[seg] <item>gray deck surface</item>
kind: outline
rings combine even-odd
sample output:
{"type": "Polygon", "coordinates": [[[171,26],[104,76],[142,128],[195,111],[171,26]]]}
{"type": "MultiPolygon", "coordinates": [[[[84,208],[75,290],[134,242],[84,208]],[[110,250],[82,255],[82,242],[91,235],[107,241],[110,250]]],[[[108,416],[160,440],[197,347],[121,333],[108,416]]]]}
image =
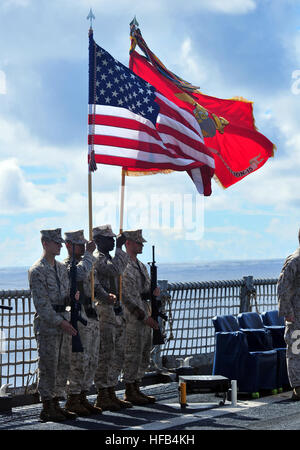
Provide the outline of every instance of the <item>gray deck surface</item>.
{"type": "MultiPolygon", "coordinates": [[[[169,431],[180,430],[191,433],[195,430],[300,430],[300,402],[294,402],[290,401],[291,391],[286,391],[280,394],[265,396],[255,400],[244,398],[238,399],[237,406],[232,408],[231,402],[226,401],[224,406],[219,406],[220,398],[216,398],[213,394],[200,394],[187,396],[188,407],[182,411],[178,402],[178,383],[172,383],[149,386],[143,388],[143,392],[154,394],[158,400],[156,404],[144,406],[136,406],[132,408],[123,410],[119,413],[105,412],[101,415],[79,418],[73,421],[66,421],[62,423],[56,423],[50,422],[42,423],[38,420],[41,409],[41,403],[28,406],[14,407],[11,414],[0,414],[0,430],[110,430],[116,433],[131,430],[141,431],[156,430],[161,433],[165,433],[169,431]]],[[[118,395],[122,396],[124,391],[117,391],[118,395]]],[[[89,400],[94,400],[96,396],[89,396],[89,400]]]]}

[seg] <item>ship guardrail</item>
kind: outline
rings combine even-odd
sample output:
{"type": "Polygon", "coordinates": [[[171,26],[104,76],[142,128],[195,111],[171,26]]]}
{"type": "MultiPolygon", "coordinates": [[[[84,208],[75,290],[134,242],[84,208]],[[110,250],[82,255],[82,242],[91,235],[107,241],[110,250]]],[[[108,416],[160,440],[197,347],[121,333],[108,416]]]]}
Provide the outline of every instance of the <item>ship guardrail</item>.
{"type": "MultiPolygon", "coordinates": [[[[173,361],[177,359],[200,355],[213,355],[214,349],[214,331],[211,319],[216,315],[232,314],[236,316],[241,312],[253,310],[261,313],[268,310],[277,309],[277,296],[276,289],[277,279],[254,279],[251,275],[238,280],[225,280],[217,281],[177,283],[169,283],[165,280],[159,282],[164,286],[168,299],[164,307],[170,318],[165,324],[166,340],[165,344],[159,347],[159,358],[163,361],[173,361]]],[[[13,394],[17,392],[28,393],[36,375],[37,369],[37,346],[32,325],[35,311],[30,290],[0,290],[0,304],[13,307],[11,311],[5,310],[0,310],[0,384],[10,384],[10,392],[13,394]]]]}

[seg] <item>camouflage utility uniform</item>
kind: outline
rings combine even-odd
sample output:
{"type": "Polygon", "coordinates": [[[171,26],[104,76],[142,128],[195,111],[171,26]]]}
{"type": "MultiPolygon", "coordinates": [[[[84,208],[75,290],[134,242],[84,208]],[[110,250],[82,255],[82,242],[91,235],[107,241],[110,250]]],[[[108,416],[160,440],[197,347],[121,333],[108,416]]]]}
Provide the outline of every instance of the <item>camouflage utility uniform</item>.
{"type": "Polygon", "coordinates": [[[150,296],[151,281],[146,267],[137,257],[142,251],[145,240],[142,235],[142,230],[134,230],[130,231],[124,231],[123,235],[126,239],[126,251],[131,257],[123,274],[122,281],[122,300],[125,307],[126,333],[125,356],[123,370],[123,379],[125,383],[125,392],[124,399],[136,405],[142,405],[155,402],[155,397],[146,395],[140,391],[139,385],[150,362],[150,355],[152,347],[152,326],[158,325],[151,317],[150,296]]]}
{"type": "Polygon", "coordinates": [[[295,318],[293,322],[285,320],[285,324],[286,328],[284,337],[287,345],[287,366],[289,379],[290,383],[293,388],[300,387],[300,356],[297,342],[300,336],[300,253],[300,249],[298,249],[286,259],[279,277],[277,287],[278,291],[279,309],[279,315],[287,318],[291,316],[295,318]]]}
{"type": "MultiPolygon", "coordinates": [[[[87,401],[86,397],[93,383],[95,373],[98,363],[100,336],[99,331],[99,323],[96,311],[91,300],[91,273],[92,265],[95,260],[92,254],[86,251],[81,259],[76,261],[76,274],[77,288],[80,293],[79,301],[81,305],[81,317],[86,320],[87,324],[85,325],[78,321],[77,325],[79,334],[83,349],[83,352],[72,352],[68,386],[67,385],[68,397],[67,405],[69,410],[76,412],[79,416],[89,415],[92,413],[99,413],[102,411],[94,407],[87,401]]],[[[65,233],[65,240],[75,244],[84,244],[88,241],[84,240],[83,230],[65,233]]],[[[68,256],[64,261],[69,273],[71,268],[72,261],[72,257],[68,256]]]]}
{"type": "MultiPolygon", "coordinates": [[[[29,283],[36,312],[34,316],[34,332],[36,337],[39,359],[38,389],[42,400],[50,400],[54,398],[64,396],[66,383],[70,365],[71,349],[71,336],[63,332],[60,327],[61,321],[70,319],[70,314],[66,310],[69,300],[70,286],[68,272],[64,264],[56,261],[53,267],[43,256],[29,269],[29,283]]],[[[50,237],[61,232],[53,233],[58,230],[50,230],[50,237]]],[[[59,242],[64,242],[58,235],[59,242]]],[[[44,234],[47,236],[47,229],[44,234]]]]}
{"type": "MultiPolygon", "coordinates": [[[[54,268],[49,264],[45,258],[41,258],[29,269],[29,281],[36,312],[34,318],[34,332],[37,340],[40,359],[39,372],[39,391],[42,399],[56,397],[65,397],[66,382],[68,377],[71,359],[71,336],[65,333],[58,327],[64,319],[70,321],[70,313],[65,309],[70,303],[70,287],[69,274],[66,265],[56,261],[54,268]]],[[[87,275],[92,266],[92,255],[86,254],[78,266],[77,276],[79,280],[87,275]]]]}
{"type": "Polygon", "coordinates": [[[56,261],[54,268],[48,263],[46,259],[41,258],[32,266],[29,272],[29,282],[33,300],[36,311],[34,318],[34,332],[36,337],[39,357],[39,374],[38,389],[42,400],[51,398],[64,396],[66,382],[69,369],[71,352],[71,337],[62,331],[59,327],[60,323],[64,320],[69,320],[69,313],[64,310],[69,299],[69,280],[68,273],[64,265],[56,261]]]}
{"type": "Polygon", "coordinates": [[[150,289],[150,278],[146,267],[142,262],[137,259],[136,261],[130,258],[129,262],[124,272],[122,280],[123,302],[125,307],[126,335],[125,358],[123,372],[123,379],[125,383],[132,383],[141,381],[150,362],[150,354],[152,346],[152,329],[148,326],[144,324],[144,320],[151,315],[150,305],[148,301],[150,289]]]}
{"type": "MultiPolygon", "coordinates": [[[[81,315],[87,322],[86,326],[79,322],[77,324],[81,342],[84,350],[83,352],[72,352],[72,363],[69,378],[68,392],[77,394],[81,392],[81,390],[88,391],[93,383],[93,374],[98,363],[99,341],[99,328],[97,314],[90,301],[91,297],[90,279],[90,275],[88,272],[85,279],[77,282],[78,291],[80,291],[81,315]]],[[[63,263],[69,268],[72,260],[68,257],[63,263]]]]}
{"type": "Polygon", "coordinates": [[[125,327],[125,320],[123,314],[116,314],[114,305],[108,302],[108,293],[118,294],[118,286],[119,278],[127,264],[129,257],[126,253],[117,248],[114,258],[99,252],[97,257],[95,266],[97,279],[106,292],[106,294],[97,294],[97,308],[100,320],[100,353],[99,364],[95,379],[95,383],[98,388],[114,386],[117,384],[123,362],[125,327]]]}
{"type": "MultiPolygon", "coordinates": [[[[118,301],[113,305],[109,300],[109,293],[114,294],[118,299],[119,283],[119,277],[123,272],[129,260],[129,255],[121,249],[117,247],[114,258],[107,253],[98,252],[95,264],[95,269],[97,282],[101,289],[96,288],[96,306],[99,317],[100,333],[100,345],[98,367],[95,374],[95,385],[99,391],[98,403],[101,396],[103,409],[117,410],[122,407],[126,407],[125,403],[116,398],[114,394],[114,389],[117,384],[122,369],[124,357],[125,335],[125,320],[121,306],[118,301]],[[113,399],[112,403],[109,398],[113,399]]],[[[93,236],[101,235],[103,236],[116,237],[109,226],[101,226],[93,229],[93,236]]]]}

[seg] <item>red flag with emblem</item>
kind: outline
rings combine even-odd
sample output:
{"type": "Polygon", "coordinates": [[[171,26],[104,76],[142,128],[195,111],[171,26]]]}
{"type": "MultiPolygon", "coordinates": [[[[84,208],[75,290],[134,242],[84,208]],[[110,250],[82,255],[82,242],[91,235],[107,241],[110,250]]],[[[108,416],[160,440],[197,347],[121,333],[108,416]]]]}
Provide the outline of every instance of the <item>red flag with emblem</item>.
{"type": "Polygon", "coordinates": [[[226,188],[236,183],[246,176],[263,166],[270,157],[274,156],[275,145],[256,129],[253,113],[253,103],[241,98],[225,99],[220,99],[203,94],[194,87],[166,69],[156,56],[150,51],[142,37],[138,28],[132,36],[134,43],[139,45],[148,57],[146,58],[138,53],[132,47],[130,55],[130,66],[131,70],[157,88],[167,98],[178,105],[185,108],[189,107],[191,112],[195,114],[201,127],[205,143],[213,153],[215,161],[215,176],[222,186],[226,188]]]}

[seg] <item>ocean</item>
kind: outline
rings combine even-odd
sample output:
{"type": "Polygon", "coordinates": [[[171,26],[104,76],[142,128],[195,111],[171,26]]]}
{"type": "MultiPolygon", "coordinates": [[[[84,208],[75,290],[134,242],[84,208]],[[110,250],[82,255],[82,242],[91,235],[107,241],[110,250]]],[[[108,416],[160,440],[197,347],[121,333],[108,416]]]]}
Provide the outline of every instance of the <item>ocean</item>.
{"type": "MultiPolygon", "coordinates": [[[[168,280],[168,282],[190,282],[220,280],[232,280],[239,279],[251,275],[255,278],[278,278],[285,258],[281,259],[257,260],[229,261],[213,261],[197,263],[157,264],[158,270],[158,280],[168,280]]],[[[2,267],[0,270],[0,290],[29,289],[28,282],[28,267],[2,267]]]]}

